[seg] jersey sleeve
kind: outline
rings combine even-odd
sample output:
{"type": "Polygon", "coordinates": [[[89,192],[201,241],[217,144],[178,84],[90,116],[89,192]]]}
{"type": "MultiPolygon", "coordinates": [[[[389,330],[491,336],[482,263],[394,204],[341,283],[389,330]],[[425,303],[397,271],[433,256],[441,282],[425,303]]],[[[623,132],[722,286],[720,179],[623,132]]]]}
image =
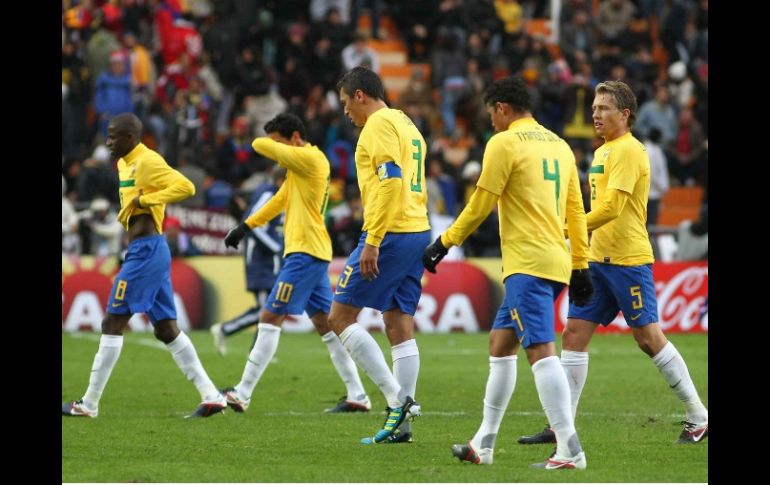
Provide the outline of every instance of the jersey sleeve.
{"type": "Polygon", "coordinates": [[[300,174],[309,174],[313,172],[316,162],[310,151],[304,147],[300,147],[292,146],[277,142],[269,137],[261,137],[254,140],[252,144],[253,149],[259,154],[275,161],[281,166],[300,174]]]}
{"type": "Polygon", "coordinates": [[[506,161],[510,158],[505,149],[502,137],[496,135],[492,137],[488,143],[483,156],[482,168],[477,185],[478,186],[495,195],[500,196],[503,192],[510,175],[511,167],[506,161]]]}
{"type": "Polygon", "coordinates": [[[609,157],[609,161],[607,185],[607,189],[616,189],[631,194],[641,174],[642,162],[640,158],[644,154],[638,153],[625,147],[617,147],[609,157]]]}
{"type": "Polygon", "coordinates": [[[150,207],[155,205],[179,202],[195,194],[195,187],[192,182],[179,172],[171,167],[161,157],[149,157],[138,163],[136,174],[137,184],[141,189],[143,185],[161,187],[160,191],[142,195],[139,200],[140,204],[144,207],[150,207]]]}

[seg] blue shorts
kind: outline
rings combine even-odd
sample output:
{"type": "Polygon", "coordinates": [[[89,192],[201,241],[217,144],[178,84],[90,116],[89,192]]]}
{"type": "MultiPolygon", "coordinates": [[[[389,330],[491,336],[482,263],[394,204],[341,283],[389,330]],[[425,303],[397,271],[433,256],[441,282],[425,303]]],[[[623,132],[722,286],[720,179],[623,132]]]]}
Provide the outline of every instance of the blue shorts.
{"type": "Polygon", "coordinates": [[[331,304],[331,287],[329,282],[328,271],[329,261],[324,261],[304,253],[292,253],[287,256],[264,306],[266,310],[279,315],[301,315],[305,310],[310,318],[320,311],[328,314],[331,304]]]}
{"type": "Polygon", "coordinates": [[[156,235],[136,239],[129,244],[124,263],[115,278],[106,309],[107,313],[117,315],[128,315],[136,313],[145,313],[153,325],[160,320],[177,319],[170,273],[171,263],[171,256],[167,241],[163,235],[156,235]]]}
{"type": "Polygon", "coordinates": [[[361,276],[359,262],[361,252],[365,244],[366,232],[362,234],[358,245],[349,257],[339,278],[334,296],[334,301],[359,308],[368,307],[384,312],[396,308],[407,315],[414,315],[421,295],[421,281],[423,274],[422,256],[425,249],[431,242],[431,231],[415,233],[387,233],[380,244],[378,261],[379,277],[369,281],[361,276]]]}
{"type": "Polygon", "coordinates": [[[511,328],[515,330],[518,339],[525,349],[534,344],[555,342],[555,316],[554,303],[565,285],[561,283],[525,274],[511,274],[504,282],[505,290],[504,300],[496,316],[492,329],[500,329],[511,328]]]}
{"type": "Polygon", "coordinates": [[[606,326],[616,318],[618,311],[623,311],[626,322],[630,327],[639,328],[658,321],[657,302],[651,264],[635,266],[622,266],[590,262],[588,266],[594,289],[594,294],[587,306],[579,307],[571,303],[569,307],[568,318],[578,318],[606,326]]]}

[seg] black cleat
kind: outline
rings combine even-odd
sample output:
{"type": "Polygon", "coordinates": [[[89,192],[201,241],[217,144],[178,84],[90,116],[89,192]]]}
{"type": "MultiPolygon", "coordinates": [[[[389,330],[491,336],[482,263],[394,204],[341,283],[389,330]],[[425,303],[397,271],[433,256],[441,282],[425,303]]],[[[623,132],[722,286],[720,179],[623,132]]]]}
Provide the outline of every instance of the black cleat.
{"type": "Polygon", "coordinates": [[[536,434],[530,435],[522,436],[517,440],[519,444],[541,444],[556,443],[556,437],[554,432],[548,424],[542,431],[536,434]]]}
{"type": "Polygon", "coordinates": [[[344,395],[334,407],[325,409],[325,413],[346,413],[365,412],[369,412],[371,408],[371,404],[367,396],[363,401],[355,401],[347,400],[347,395],[344,395]]]}
{"type": "Polygon", "coordinates": [[[189,415],[185,416],[185,418],[205,418],[221,412],[224,413],[224,411],[227,407],[227,403],[224,397],[222,397],[221,401],[208,402],[204,402],[200,403],[198,407],[189,415]]]}
{"type": "Polygon", "coordinates": [[[698,443],[708,436],[708,422],[699,425],[686,421],[681,421],[684,427],[676,443],[677,444],[693,444],[698,443]]]}
{"type": "Polygon", "coordinates": [[[391,435],[381,443],[385,444],[413,443],[413,437],[411,432],[403,432],[399,428],[395,433],[391,435]]]}

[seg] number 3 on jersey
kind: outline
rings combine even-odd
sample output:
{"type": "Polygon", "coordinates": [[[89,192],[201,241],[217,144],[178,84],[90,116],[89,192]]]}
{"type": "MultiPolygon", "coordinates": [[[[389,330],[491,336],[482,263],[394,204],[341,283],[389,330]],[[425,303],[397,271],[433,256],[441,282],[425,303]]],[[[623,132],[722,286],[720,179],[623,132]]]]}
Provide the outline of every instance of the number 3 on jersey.
{"type": "Polygon", "coordinates": [[[422,146],[420,140],[416,139],[412,139],[412,145],[416,148],[411,157],[415,160],[416,165],[416,169],[413,176],[411,183],[411,190],[414,192],[422,192],[421,180],[422,178],[422,146]]]}

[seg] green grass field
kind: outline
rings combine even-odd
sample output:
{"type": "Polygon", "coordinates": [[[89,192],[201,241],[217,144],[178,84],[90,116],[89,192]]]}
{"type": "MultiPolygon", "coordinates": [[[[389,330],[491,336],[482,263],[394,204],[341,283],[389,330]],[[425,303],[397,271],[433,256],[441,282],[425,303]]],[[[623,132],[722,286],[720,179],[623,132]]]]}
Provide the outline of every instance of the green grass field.
{"type": "MultiPolygon", "coordinates": [[[[367,446],[359,444],[359,438],[372,435],[383,424],[385,403],[375,385],[361,374],[375,410],[368,414],[332,415],[324,413],[345,391],[333,368],[324,344],[316,334],[283,334],[276,356],[256,388],[249,410],[245,414],[227,413],[200,420],[183,419],[200,401],[196,390],[183,376],[164,347],[149,334],[128,334],[120,357],[100,404],[98,419],[62,418],[62,482],[708,482],[708,440],[698,445],[673,445],[680,432],[684,409],[648,357],[638,350],[631,336],[596,336],[592,343],[589,378],[582,396],[576,424],[589,463],[585,471],[546,471],[528,468],[529,464],[545,460],[553,445],[517,445],[516,437],[541,430],[546,421],[539,404],[531,371],[522,350],[519,354],[517,385],[498,437],[494,465],[486,467],[461,463],[451,455],[450,446],[470,439],[480,423],[487,372],[487,334],[417,335],[421,356],[421,371],[416,394],[424,413],[414,424],[414,444],[367,446]]],[[[79,399],[85,391],[92,359],[98,347],[99,334],[62,334],[62,400],[79,399]]],[[[253,334],[240,334],[228,340],[230,353],[224,359],[215,353],[208,332],[190,332],[205,367],[218,387],[232,386],[239,381],[253,334]]],[[[673,335],[669,336],[685,358],[698,391],[708,407],[708,335],[673,335]]],[[[375,334],[389,360],[390,355],[384,334],[375,334]]]]}

